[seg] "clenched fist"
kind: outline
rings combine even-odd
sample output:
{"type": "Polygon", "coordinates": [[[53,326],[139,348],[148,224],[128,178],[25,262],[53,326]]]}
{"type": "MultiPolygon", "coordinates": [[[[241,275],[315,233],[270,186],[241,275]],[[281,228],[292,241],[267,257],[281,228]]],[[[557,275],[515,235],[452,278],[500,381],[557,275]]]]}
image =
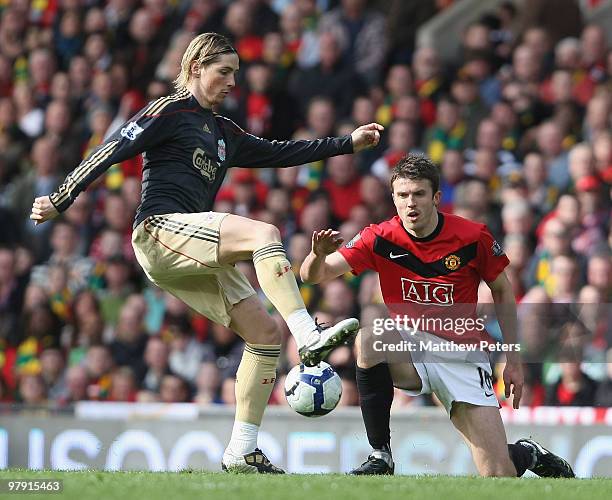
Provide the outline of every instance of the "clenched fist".
{"type": "Polygon", "coordinates": [[[351,135],[353,146],[353,152],[356,153],[365,149],[375,147],[380,142],[380,133],[384,130],[383,126],[377,123],[371,123],[362,126],[353,131],[351,135]]]}
{"type": "Polygon", "coordinates": [[[30,219],[34,220],[36,225],[40,224],[57,216],[59,213],[55,207],[51,202],[49,196],[43,196],[35,199],[33,205],[31,214],[30,219]]]}

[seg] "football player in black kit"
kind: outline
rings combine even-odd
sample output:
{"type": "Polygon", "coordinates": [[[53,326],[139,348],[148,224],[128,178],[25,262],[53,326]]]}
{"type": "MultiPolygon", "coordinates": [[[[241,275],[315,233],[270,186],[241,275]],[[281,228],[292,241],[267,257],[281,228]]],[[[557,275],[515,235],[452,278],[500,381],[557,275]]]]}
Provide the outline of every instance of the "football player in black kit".
{"type": "Polygon", "coordinates": [[[233,329],[245,340],[245,348],[236,379],[236,416],[230,442],[222,457],[222,469],[240,472],[281,473],[257,447],[258,430],[275,380],[281,341],[280,330],[259,299],[246,278],[233,264],[239,261],[252,259],[261,288],[284,319],[296,341],[302,361],[310,366],[316,364],[335,347],[357,333],[360,324],[352,317],[329,328],[322,329],[307,312],[281,241],[279,230],[272,225],[231,214],[211,212],[214,200],[228,169],[232,167],[287,167],[359,151],[378,144],[383,126],[373,123],[359,127],[351,135],[307,141],[268,141],[247,133],[230,120],[214,113],[213,109],[225,99],[235,85],[235,74],[239,68],[238,55],[227,39],[217,33],[203,33],[194,38],[183,55],[180,73],[175,81],[177,92],[148,104],[78,165],[55,192],[34,200],[31,217],[37,225],[51,219],[67,209],[79,194],[111,165],[143,153],[142,195],[133,226],[132,242],[138,262],[150,280],[210,319],[233,329]]]}

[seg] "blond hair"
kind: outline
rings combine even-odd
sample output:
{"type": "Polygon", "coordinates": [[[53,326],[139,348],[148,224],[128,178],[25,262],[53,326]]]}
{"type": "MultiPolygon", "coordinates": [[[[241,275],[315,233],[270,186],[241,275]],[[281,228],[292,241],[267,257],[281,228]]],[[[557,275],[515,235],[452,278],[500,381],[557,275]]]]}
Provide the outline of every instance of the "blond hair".
{"type": "Polygon", "coordinates": [[[215,33],[202,33],[194,38],[186,49],[181,61],[181,69],[179,74],[173,83],[178,90],[186,88],[191,78],[191,65],[195,60],[202,66],[206,66],[218,61],[219,57],[224,54],[236,53],[236,51],[227,38],[222,35],[215,33]]]}

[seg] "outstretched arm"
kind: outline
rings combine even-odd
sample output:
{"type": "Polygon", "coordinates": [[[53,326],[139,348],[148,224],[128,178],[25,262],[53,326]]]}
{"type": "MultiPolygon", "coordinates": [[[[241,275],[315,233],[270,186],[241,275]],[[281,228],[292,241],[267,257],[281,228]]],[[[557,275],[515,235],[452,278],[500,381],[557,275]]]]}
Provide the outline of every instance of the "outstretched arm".
{"type": "Polygon", "coordinates": [[[232,127],[239,133],[230,166],[259,168],[272,167],[286,167],[299,165],[339,155],[352,153],[376,146],[380,140],[380,134],[385,128],[381,125],[373,123],[359,127],[349,135],[341,137],[332,137],[313,140],[281,141],[270,141],[245,132],[230,121],[232,127]]]}
{"type": "Polygon", "coordinates": [[[337,250],[343,242],[338,232],[330,229],[312,233],[312,249],[310,253],[303,262],[300,271],[300,276],[303,281],[307,283],[315,284],[330,280],[350,271],[351,267],[343,256],[337,250]]]}
{"type": "Polygon", "coordinates": [[[149,109],[156,110],[156,100],[141,111],[120,128],[105,142],[99,146],[70,173],[56,192],[35,199],[30,217],[37,225],[53,218],[67,209],[81,192],[112,165],[130,158],[167,139],[173,133],[167,116],[148,112],[149,109]]]}
{"type": "MultiPolygon", "coordinates": [[[[517,333],[517,314],[515,298],[512,286],[503,270],[494,281],[487,283],[491,290],[495,305],[496,316],[500,326],[504,342],[507,344],[517,344],[518,340],[517,333]]],[[[519,407],[524,381],[521,362],[519,353],[515,351],[506,352],[506,365],[503,374],[503,379],[505,387],[505,396],[509,399],[511,392],[513,395],[513,408],[518,409],[519,407]]]]}

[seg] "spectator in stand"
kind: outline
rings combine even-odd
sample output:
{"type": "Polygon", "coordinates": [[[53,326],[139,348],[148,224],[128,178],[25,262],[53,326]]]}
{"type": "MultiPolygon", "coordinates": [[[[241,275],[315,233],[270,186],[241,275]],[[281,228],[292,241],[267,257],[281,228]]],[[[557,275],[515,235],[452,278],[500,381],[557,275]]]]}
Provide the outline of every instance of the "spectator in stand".
{"type": "Polygon", "coordinates": [[[64,221],[59,220],[55,222],[51,231],[50,243],[52,252],[49,258],[44,264],[32,268],[31,283],[45,286],[48,282],[50,266],[57,265],[63,266],[70,270],[68,286],[72,293],[76,293],[86,287],[92,270],[93,264],[91,260],[82,256],[77,253],[77,247],[78,243],[76,230],[72,225],[64,221]]]}
{"type": "Polygon", "coordinates": [[[78,295],[73,303],[74,313],[73,324],[74,322],[70,343],[70,349],[68,355],[68,364],[71,366],[82,362],[86,355],[87,351],[91,346],[101,344],[104,335],[105,323],[99,311],[98,303],[93,293],[87,291],[78,295]],[[87,303],[94,304],[93,309],[87,309],[87,303]]]}
{"type": "Polygon", "coordinates": [[[470,162],[476,163],[476,157],[479,152],[486,151],[493,155],[495,159],[499,164],[499,168],[495,171],[501,176],[506,177],[517,171],[520,167],[512,152],[505,150],[502,143],[503,137],[501,128],[492,118],[487,118],[479,122],[477,129],[475,149],[466,149],[465,156],[468,163],[465,165],[466,173],[471,174],[475,174],[475,165],[470,165],[470,162]]]}
{"type": "Polygon", "coordinates": [[[94,400],[106,400],[110,394],[111,380],[111,371],[113,367],[113,359],[109,347],[103,344],[89,346],[83,365],[87,373],[87,399],[94,400]]]}
{"type": "Polygon", "coordinates": [[[66,103],[61,101],[53,101],[46,107],[45,120],[45,135],[54,140],[58,149],[59,156],[57,162],[61,170],[57,173],[66,174],[66,170],[71,165],[78,163],[81,158],[81,145],[79,139],[73,130],[70,109],[66,103]]]}
{"type": "MultiPolygon", "coordinates": [[[[134,253],[131,247],[131,225],[130,221],[133,215],[129,211],[126,201],[121,194],[112,192],[107,194],[104,200],[104,206],[103,217],[106,228],[118,232],[122,237],[121,255],[131,262],[135,261],[134,253]]],[[[100,237],[97,237],[92,243],[90,250],[91,256],[99,255],[100,237]]]]}
{"type": "Polygon", "coordinates": [[[549,179],[545,163],[541,154],[534,152],[526,155],[523,161],[523,166],[522,173],[526,188],[526,197],[534,211],[540,216],[549,213],[554,206],[558,193],[558,189],[553,186],[549,179]]]}
{"type": "Polygon", "coordinates": [[[116,329],[114,339],[110,345],[110,349],[114,364],[118,366],[128,366],[132,368],[138,380],[142,380],[145,370],[144,360],[143,357],[147,341],[147,335],[143,327],[144,313],[137,301],[132,301],[128,300],[122,307],[116,329]]]}
{"type": "Polygon", "coordinates": [[[612,265],[609,252],[594,255],[589,259],[587,273],[587,280],[588,284],[594,287],[601,294],[604,302],[608,301],[612,294],[612,265]]]}
{"type": "Polygon", "coordinates": [[[3,55],[13,60],[23,54],[24,49],[23,42],[27,25],[26,18],[20,14],[17,8],[14,7],[4,10],[0,24],[0,49],[3,55]]]}
{"type": "Polygon", "coordinates": [[[128,366],[122,366],[115,369],[112,374],[111,387],[108,400],[120,402],[132,402],[136,401],[136,390],[137,386],[133,370],[128,366]]]}
{"type": "Polygon", "coordinates": [[[79,245],[77,249],[78,254],[83,255],[87,255],[95,232],[91,219],[93,206],[91,197],[88,192],[85,192],[83,197],[79,197],[65,213],[65,218],[75,229],[77,233],[79,245]]]}
{"type": "MultiPolygon", "coordinates": [[[[387,184],[374,176],[368,175],[362,178],[360,187],[362,203],[367,210],[372,221],[380,221],[388,219],[391,212],[391,206],[388,199],[388,195],[387,184]]],[[[351,215],[354,216],[354,212],[352,211],[351,215]]]]}
{"type": "Polygon", "coordinates": [[[393,0],[390,3],[389,12],[387,17],[389,29],[389,54],[388,58],[393,62],[405,62],[410,61],[415,48],[416,34],[419,27],[436,14],[437,11],[442,9],[441,3],[434,0],[425,0],[418,2],[406,2],[402,0],[393,0]]]}
{"type": "Polygon", "coordinates": [[[201,364],[205,354],[205,350],[201,343],[195,339],[188,320],[184,315],[179,317],[167,318],[165,333],[170,339],[170,350],[168,362],[171,371],[189,383],[194,384],[201,364]]]}
{"type": "Polygon", "coordinates": [[[10,206],[22,226],[22,231],[33,239],[39,258],[45,257],[48,253],[48,240],[51,229],[47,229],[41,233],[33,231],[27,215],[29,209],[28,196],[38,196],[51,186],[55,186],[60,178],[57,166],[59,159],[59,151],[56,143],[52,138],[45,136],[35,141],[31,154],[31,165],[23,175],[16,178],[11,187],[10,206]]]}
{"type": "Polygon", "coordinates": [[[225,12],[225,8],[220,0],[195,0],[190,3],[184,18],[183,25],[184,29],[191,33],[200,32],[207,32],[214,31],[221,25],[225,12]]]}
{"type": "Polygon", "coordinates": [[[604,230],[610,218],[610,209],[609,202],[604,200],[602,190],[602,183],[596,176],[586,176],[577,181],[576,186],[576,193],[580,206],[580,215],[583,232],[581,233],[580,238],[575,241],[575,245],[586,255],[590,255],[596,252],[604,239],[604,230]]]}
{"type": "Polygon", "coordinates": [[[125,302],[134,290],[133,285],[130,281],[132,269],[129,263],[120,255],[113,255],[101,264],[103,271],[102,277],[105,285],[97,292],[102,317],[107,324],[113,325],[117,325],[120,315],[120,311],[124,306],[125,302]]]}
{"type": "Polygon", "coordinates": [[[88,390],[88,375],[86,369],[80,365],[76,365],[68,368],[65,377],[65,391],[59,396],[57,400],[60,405],[65,405],[88,399],[87,388],[88,390]]]}
{"type": "MultiPolygon", "coordinates": [[[[319,96],[312,99],[309,104],[306,119],[306,127],[299,129],[294,135],[293,139],[313,139],[317,137],[325,137],[333,135],[333,131],[336,117],[335,107],[332,101],[328,98],[319,96]]],[[[304,183],[305,187],[311,190],[315,190],[320,187],[322,181],[324,166],[324,161],[318,161],[306,165],[305,172],[306,181],[304,183]]]]}
{"type": "Polygon", "coordinates": [[[171,372],[168,364],[169,350],[168,344],[159,336],[153,336],[148,339],[144,355],[144,361],[146,370],[140,386],[143,390],[158,394],[163,376],[171,372]]]}
{"type": "Polygon", "coordinates": [[[70,65],[68,69],[69,84],[72,98],[76,105],[80,108],[88,95],[90,89],[92,73],[91,65],[85,56],[75,56],[70,61],[70,65]]]}
{"type": "Polygon", "coordinates": [[[344,117],[349,114],[356,94],[360,92],[359,77],[355,72],[352,66],[342,56],[338,39],[333,32],[323,32],[319,38],[319,48],[320,52],[319,63],[311,68],[294,71],[289,84],[289,90],[294,99],[299,102],[301,112],[304,115],[312,98],[316,96],[326,96],[334,102],[339,117],[344,117]]]}
{"type": "Polygon", "coordinates": [[[595,83],[600,83],[605,79],[607,48],[606,33],[604,28],[597,24],[589,24],[582,29],[581,38],[581,43],[582,65],[587,72],[589,78],[595,83]]]}
{"type": "Polygon", "coordinates": [[[506,268],[506,272],[512,285],[517,302],[520,302],[525,293],[524,286],[521,277],[527,264],[530,253],[530,242],[524,234],[506,234],[503,243],[503,248],[510,261],[510,265],[506,268]]]}
{"type": "MultiPolygon", "coordinates": [[[[16,119],[18,124],[19,130],[30,139],[38,137],[43,133],[45,113],[42,108],[35,103],[32,88],[27,82],[18,82],[14,85],[12,95],[15,108],[16,119]]],[[[19,134],[13,135],[13,140],[17,143],[23,142],[24,136],[19,134]]]]}
{"type": "Polygon", "coordinates": [[[57,401],[66,390],[65,371],[66,364],[61,349],[53,346],[42,351],[40,355],[41,376],[45,385],[47,395],[50,400],[57,401]]]}
{"type": "Polygon", "coordinates": [[[323,15],[319,23],[319,32],[331,31],[335,33],[340,41],[340,45],[343,52],[343,59],[350,62],[364,81],[369,85],[378,83],[383,65],[388,42],[386,32],[384,16],[374,10],[368,8],[366,0],[341,0],[341,5],[323,15]]]}
{"type": "Polygon", "coordinates": [[[223,30],[228,37],[232,40],[232,44],[237,50],[240,60],[246,64],[261,59],[263,48],[263,41],[261,36],[256,33],[259,28],[255,23],[253,5],[249,2],[243,0],[241,1],[233,2],[228,6],[224,21],[223,30]]]}
{"type": "Polygon", "coordinates": [[[241,357],[244,343],[229,328],[213,323],[211,327],[210,337],[204,345],[204,353],[201,360],[203,362],[212,362],[216,364],[219,369],[221,380],[224,380],[235,377],[241,357]]]}
{"type": "Polygon", "coordinates": [[[134,87],[142,91],[154,75],[156,66],[152,61],[159,61],[163,53],[165,45],[159,33],[160,28],[155,24],[152,11],[148,8],[139,8],[133,14],[130,19],[128,33],[128,42],[124,45],[117,45],[115,51],[117,60],[129,65],[131,80],[134,87]]]}
{"type": "Polygon", "coordinates": [[[358,175],[353,156],[351,155],[331,157],[328,161],[328,178],[323,183],[323,188],[326,190],[330,197],[332,213],[340,222],[346,220],[349,216],[350,212],[353,207],[361,202],[361,195],[359,187],[361,181],[358,175]]]}
{"type": "Polygon", "coordinates": [[[563,255],[560,255],[553,258],[551,262],[550,276],[548,281],[545,286],[551,298],[554,303],[566,303],[570,304],[575,302],[577,298],[577,291],[579,287],[578,267],[575,261],[571,257],[563,255]]]}
{"type": "Polygon", "coordinates": [[[325,285],[321,305],[323,310],[329,314],[334,321],[338,321],[347,317],[354,315],[355,311],[355,298],[354,293],[344,279],[338,278],[325,285]]]}
{"type": "Polygon", "coordinates": [[[560,363],[561,371],[561,378],[557,383],[547,388],[545,401],[545,405],[552,406],[592,406],[595,404],[596,382],[581,370],[580,361],[568,361],[560,363]]]}
{"type": "Polygon", "coordinates": [[[250,133],[265,138],[288,139],[295,123],[294,103],[285,90],[272,90],[272,74],[269,66],[260,62],[252,62],[246,70],[246,84],[244,90],[237,100],[237,110],[228,114],[238,122],[246,124],[246,128],[250,133]]]}
{"type": "Polygon", "coordinates": [[[26,405],[45,405],[48,401],[45,385],[43,379],[40,374],[24,374],[19,378],[18,391],[19,401],[26,405]]]}
{"type": "Polygon", "coordinates": [[[371,172],[382,180],[388,182],[390,178],[391,171],[397,162],[409,152],[416,152],[416,136],[413,125],[408,120],[397,120],[392,122],[388,132],[389,138],[388,143],[388,147],[384,154],[373,163],[371,167],[371,172]]]}
{"type": "Polygon", "coordinates": [[[84,54],[92,66],[95,70],[104,72],[109,70],[112,58],[107,41],[103,34],[98,32],[89,35],[86,39],[83,50],[84,54]]]}
{"type": "Polygon", "coordinates": [[[474,147],[476,136],[475,132],[479,123],[488,115],[488,109],[480,97],[476,81],[467,76],[460,75],[451,83],[451,94],[458,104],[461,117],[466,122],[467,130],[465,141],[466,147],[474,147]]]}
{"type": "MultiPolygon", "coordinates": [[[[414,89],[412,74],[409,66],[404,64],[395,64],[389,68],[385,81],[383,101],[376,112],[376,121],[387,127],[398,113],[397,109],[400,99],[407,96],[413,95],[414,89]]],[[[418,114],[420,119],[420,101],[418,114]]]]}
{"type": "Polygon", "coordinates": [[[216,364],[211,362],[201,363],[198,371],[195,383],[196,393],[195,391],[194,402],[201,406],[219,403],[219,395],[220,381],[219,370],[216,364]]]}
{"type": "Polygon", "coordinates": [[[553,121],[547,121],[539,126],[537,130],[537,143],[538,151],[542,154],[548,173],[548,180],[561,191],[565,190],[569,187],[571,178],[570,178],[568,162],[568,154],[563,147],[563,137],[559,126],[553,121]]]}
{"type": "Polygon", "coordinates": [[[453,204],[455,200],[455,188],[465,179],[464,160],[462,152],[458,150],[452,150],[450,149],[445,151],[441,167],[441,174],[440,191],[442,192],[441,203],[441,211],[453,212],[453,204]]]}
{"type": "Polygon", "coordinates": [[[550,218],[544,224],[539,244],[528,265],[525,278],[527,288],[537,285],[544,286],[550,276],[550,267],[552,259],[557,256],[564,255],[571,255],[571,244],[568,230],[562,222],[556,218],[550,218]]]}
{"type": "Polygon", "coordinates": [[[440,99],[448,90],[447,83],[442,71],[442,66],[439,55],[435,49],[431,47],[421,47],[415,52],[412,65],[414,76],[414,84],[416,92],[420,99],[421,119],[425,126],[431,126],[437,118],[436,108],[440,99]]]}
{"type": "Polygon", "coordinates": [[[278,16],[270,6],[268,0],[239,0],[252,8],[252,15],[255,33],[256,32],[260,37],[269,32],[277,30],[279,21],[278,16]]]}
{"type": "Polygon", "coordinates": [[[167,374],[163,376],[160,387],[159,396],[160,402],[167,403],[179,403],[188,402],[190,398],[189,395],[189,389],[186,381],[180,377],[172,374],[167,374]]]}
{"type": "Polygon", "coordinates": [[[466,130],[465,123],[461,120],[457,103],[450,97],[442,97],[437,104],[436,121],[429,127],[425,133],[423,141],[423,149],[432,160],[436,163],[441,163],[443,159],[445,151],[449,149],[459,150],[463,149],[466,130]]]}
{"type": "Polygon", "coordinates": [[[520,198],[504,204],[501,214],[503,227],[503,232],[507,235],[516,235],[528,238],[533,226],[533,216],[529,204],[523,199],[520,198]]]}
{"type": "Polygon", "coordinates": [[[58,56],[59,62],[59,66],[62,70],[67,68],[69,60],[76,55],[81,52],[83,43],[81,19],[79,13],[75,10],[65,10],[61,15],[58,28],[55,34],[54,41],[55,50],[58,56]]]}
{"type": "Polygon", "coordinates": [[[48,100],[50,85],[53,73],[56,71],[56,59],[52,51],[47,48],[36,48],[30,54],[28,60],[28,65],[29,81],[33,89],[35,102],[40,106],[45,106],[48,100]]]}

